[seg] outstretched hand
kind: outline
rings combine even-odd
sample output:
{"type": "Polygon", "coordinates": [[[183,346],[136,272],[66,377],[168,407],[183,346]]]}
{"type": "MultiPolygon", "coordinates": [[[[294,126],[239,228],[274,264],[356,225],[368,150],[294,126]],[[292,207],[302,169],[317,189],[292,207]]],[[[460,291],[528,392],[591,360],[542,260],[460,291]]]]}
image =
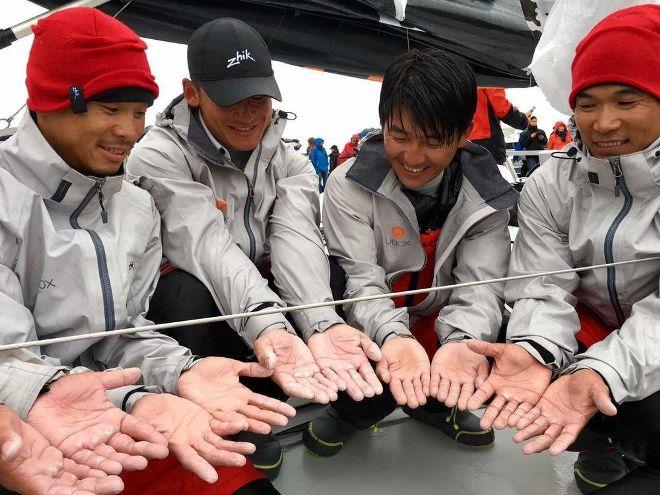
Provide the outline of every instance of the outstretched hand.
{"type": "Polygon", "coordinates": [[[609,388],[598,373],[585,369],[569,375],[562,376],[549,386],[535,407],[519,420],[517,424],[518,431],[514,437],[514,441],[521,442],[537,436],[539,437],[522,447],[525,454],[537,453],[547,449],[551,455],[558,455],[574,443],[579,434],[597,411],[609,416],[616,416],[617,410],[610,398],[609,388]]]}
{"type": "MultiPolygon", "coordinates": [[[[78,464],[68,459],[64,459],[62,453],[57,449],[50,445],[46,439],[27,423],[22,422],[15,417],[17,422],[12,425],[12,434],[20,438],[20,449],[11,452],[10,460],[0,461],[0,485],[10,490],[31,495],[107,495],[116,494],[122,491],[124,487],[122,480],[116,476],[108,476],[103,473],[78,464]],[[13,428],[18,425],[18,429],[13,428]]],[[[7,414],[3,411],[3,419],[7,418],[7,414]]]]}
{"type": "Polygon", "coordinates": [[[519,345],[513,344],[494,344],[481,341],[472,340],[467,342],[468,348],[475,353],[494,358],[494,362],[489,375],[479,386],[468,402],[468,409],[474,410],[482,406],[489,398],[494,397],[481,418],[480,425],[482,429],[514,427],[520,418],[530,410],[538,401],[550,382],[552,373],[551,369],[538,362],[532,355],[519,345]]]}
{"type": "Polygon", "coordinates": [[[475,388],[479,387],[488,377],[489,365],[486,357],[470,350],[465,341],[461,342],[449,342],[440,347],[434,355],[431,365],[430,395],[450,408],[456,406],[461,410],[466,410],[469,398],[474,394],[475,388]]]}
{"type": "Polygon", "coordinates": [[[290,417],[295,415],[295,408],[276,399],[253,392],[239,381],[240,376],[259,378],[272,376],[273,371],[255,363],[245,363],[226,358],[208,357],[201,360],[179,377],[178,386],[179,395],[195,403],[213,415],[216,420],[223,422],[234,422],[243,429],[248,429],[256,433],[264,434],[270,432],[272,425],[285,425],[290,417]]]}
{"type": "Polygon", "coordinates": [[[393,396],[398,405],[406,405],[413,408],[426,404],[426,399],[429,394],[430,378],[430,363],[426,351],[414,338],[396,336],[386,341],[381,348],[382,358],[377,364],[376,369],[377,374],[383,382],[389,384],[393,396]]]}
{"type": "Polygon", "coordinates": [[[255,449],[253,444],[245,442],[236,442],[223,439],[220,435],[232,435],[242,431],[242,425],[223,423],[216,420],[206,411],[199,406],[183,398],[168,394],[149,394],[139,399],[133,407],[132,414],[153,426],[168,439],[170,450],[184,468],[191,471],[208,483],[215,483],[219,478],[213,466],[243,466],[246,462],[244,455],[253,453],[255,449]]]}
{"type": "Polygon", "coordinates": [[[294,397],[312,400],[319,403],[325,403],[336,400],[338,387],[324,376],[317,365],[311,352],[301,339],[283,329],[275,329],[262,334],[254,343],[254,352],[259,362],[265,367],[273,370],[273,379],[282,389],[287,394],[294,397]]]}
{"type": "Polygon", "coordinates": [[[336,324],[323,332],[314,334],[308,341],[308,345],[323,375],[341,390],[346,391],[353,400],[360,401],[367,397],[371,397],[382,393],[383,388],[375,373],[370,361],[378,361],[383,357],[377,345],[362,332],[346,324],[336,324]]]}
{"type": "Polygon", "coordinates": [[[127,414],[113,405],[107,398],[106,391],[136,383],[140,376],[139,368],[102,372],[89,372],[66,376],[52,384],[48,392],[38,397],[28,415],[27,422],[67,457],[75,461],[108,474],[118,474],[123,470],[138,470],[146,468],[148,458],[159,459],[168,456],[167,440],[150,425],[127,414]]]}

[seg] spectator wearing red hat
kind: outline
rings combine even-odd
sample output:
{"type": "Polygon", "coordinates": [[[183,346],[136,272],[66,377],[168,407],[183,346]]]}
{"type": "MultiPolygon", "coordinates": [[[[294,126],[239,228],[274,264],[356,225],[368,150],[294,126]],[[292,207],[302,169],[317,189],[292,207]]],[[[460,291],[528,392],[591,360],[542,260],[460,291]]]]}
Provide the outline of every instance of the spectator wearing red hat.
{"type": "Polygon", "coordinates": [[[560,150],[564,148],[567,144],[572,142],[573,140],[567,128],[566,124],[562,121],[557,121],[554,126],[551,134],[548,141],[547,146],[547,150],[560,150]]]}
{"type": "MultiPolygon", "coordinates": [[[[490,375],[469,404],[474,409],[491,395],[495,396],[482,418],[482,426],[518,427],[515,442],[536,438],[522,448],[526,454],[548,450],[554,456],[567,449],[580,451],[575,467],[576,480],[582,493],[650,495],[660,493],[660,304],[660,263],[656,261],[590,271],[511,281],[506,286],[506,298],[515,305],[507,329],[507,345],[476,344],[472,349],[496,359],[490,375]]],[[[575,125],[575,144],[563,153],[554,153],[552,166],[541,167],[526,183],[519,200],[519,231],[512,253],[509,276],[652,257],[660,254],[660,123],[660,5],[643,5],[618,11],[604,19],[578,44],[573,62],[570,104],[575,111],[568,126],[575,125]]]]}
{"type": "Polygon", "coordinates": [[[352,135],[350,140],[344,147],[338,158],[337,162],[337,166],[342,164],[351,158],[356,156],[358,151],[358,145],[360,138],[359,134],[352,135]]]}
{"type": "MultiPolygon", "coordinates": [[[[15,135],[0,146],[0,321],[9,322],[0,333],[0,344],[4,344],[150,325],[144,317],[157,280],[161,257],[160,218],[150,195],[124,179],[123,162],[144,130],[145,111],[159,93],[147,61],[144,42],[125,25],[93,8],[73,8],[54,13],[34,26],[35,36],[27,66],[28,109],[15,135]]],[[[214,493],[230,493],[208,484],[219,480],[215,466],[243,466],[254,445],[222,439],[248,428],[270,430],[270,424],[283,424],[295,411],[285,404],[260,397],[239,384],[238,376],[266,377],[273,372],[259,365],[218,358],[198,359],[173,339],[151,331],[96,340],[72,341],[0,356],[0,399],[62,454],[108,475],[147,468],[147,459],[162,459],[171,451],[181,476],[187,475],[181,466],[203,479],[214,493]],[[141,376],[137,369],[108,373],[87,372],[140,367],[143,383],[132,386],[141,376]],[[105,389],[120,387],[110,393],[115,404],[108,400],[105,389]],[[64,377],[74,366],[79,373],[64,377]]],[[[101,487],[99,493],[115,493],[123,488],[119,479],[112,478],[110,489],[101,487]]],[[[243,485],[261,477],[248,468],[251,474],[243,485]]]]}

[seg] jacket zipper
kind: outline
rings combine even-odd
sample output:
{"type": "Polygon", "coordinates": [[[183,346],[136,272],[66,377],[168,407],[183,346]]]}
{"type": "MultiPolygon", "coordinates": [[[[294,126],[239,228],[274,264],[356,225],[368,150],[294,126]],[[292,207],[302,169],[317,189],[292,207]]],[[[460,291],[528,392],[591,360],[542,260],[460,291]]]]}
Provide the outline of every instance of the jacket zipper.
{"type": "Polygon", "coordinates": [[[80,214],[87,206],[94,196],[98,194],[102,212],[103,223],[107,223],[107,214],[105,211],[101,189],[105,181],[101,179],[96,181],[77,208],[70,216],[70,225],[75,229],[81,229],[86,231],[89,235],[94,246],[97,258],[97,263],[104,304],[104,314],[106,331],[113,330],[115,326],[114,304],[112,291],[105,250],[101,239],[98,233],[89,229],[82,229],[78,222],[78,218],[80,214]]]}
{"type": "Polygon", "coordinates": [[[254,191],[257,178],[261,154],[262,152],[262,144],[260,144],[258,149],[252,181],[251,182],[246,173],[245,176],[248,188],[248,197],[244,211],[244,223],[249,240],[249,259],[254,262],[256,253],[256,240],[250,224],[251,209],[254,201],[254,191]]]}
{"type": "MultiPolygon", "coordinates": [[[[633,198],[627,186],[621,167],[619,158],[609,161],[616,181],[615,188],[615,197],[618,197],[622,190],[624,197],[624,204],[621,210],[612,223],[607,232],[604,243],[605,259],[606,263],[611,263],[614,261],[613,250],[613,244],[615,235],[620,225],[632,208],[633,198]]],[[[607,285],[611,303],[616,314],[619,325],[623,324],[625,320],[625,316],[622,309],[616,286],[616,272],[615,267],[607,267],[607,285]]]]}

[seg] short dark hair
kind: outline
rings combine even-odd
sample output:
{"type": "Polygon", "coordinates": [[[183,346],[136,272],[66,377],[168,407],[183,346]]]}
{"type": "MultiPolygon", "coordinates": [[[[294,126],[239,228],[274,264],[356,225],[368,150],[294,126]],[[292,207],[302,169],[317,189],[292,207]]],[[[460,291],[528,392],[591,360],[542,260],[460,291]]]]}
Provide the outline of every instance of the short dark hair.
{"type": "Polygon", "coordinates": [[[471,68],[462,58],[442,50],[413,50],[399,57],[386,69],[380,94],[379,113],[381,126],[389,125],[394,117],[401,119],[403,113],[408,113],[420,138],[437,140],[441,145],[449,145],[461,136],[469,127],[476,111],[477,95],[477,87],[476,78],[471,68]]]}

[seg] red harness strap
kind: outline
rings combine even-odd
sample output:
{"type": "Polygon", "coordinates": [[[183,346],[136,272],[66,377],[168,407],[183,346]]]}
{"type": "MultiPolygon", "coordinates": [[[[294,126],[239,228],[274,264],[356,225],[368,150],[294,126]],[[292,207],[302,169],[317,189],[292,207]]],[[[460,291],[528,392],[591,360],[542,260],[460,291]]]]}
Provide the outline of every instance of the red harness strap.
{"type": "Polygon", "coordinates": [[[258,472],[249,461],[244,467],[215,467],[220,479],[214,484],[209,484],[199,478],[191,472],[184,469],[175,457],[171,455],[164,459],[150,461],[146,470],[131,472],[122,472],[121,477],[125,485],[122,495],[230,495],[248,483],[265,477],[262,473],[258,472]]]}
{"type": "MultiPolygon", "coordinates": [[[[438,229],[425,232],[420,235],[420,240],[426,256],[426,263],[419,272],[405,273],[398,277],[392,285],[392,291],[397,292],[432,287],[434,276],[436,246],[442,230],[438,229]]],[[[424,348],[431,360],[438,348],[437,337],[435,333],[435,322],[438,315],[438,311],[422,318],[413,324],[410,330],[424,348]]],[[[426,298],[428,294],[421,294],[413,296],[393,298],[396,307],[410,307],[419,304],[426,298]]]]}

